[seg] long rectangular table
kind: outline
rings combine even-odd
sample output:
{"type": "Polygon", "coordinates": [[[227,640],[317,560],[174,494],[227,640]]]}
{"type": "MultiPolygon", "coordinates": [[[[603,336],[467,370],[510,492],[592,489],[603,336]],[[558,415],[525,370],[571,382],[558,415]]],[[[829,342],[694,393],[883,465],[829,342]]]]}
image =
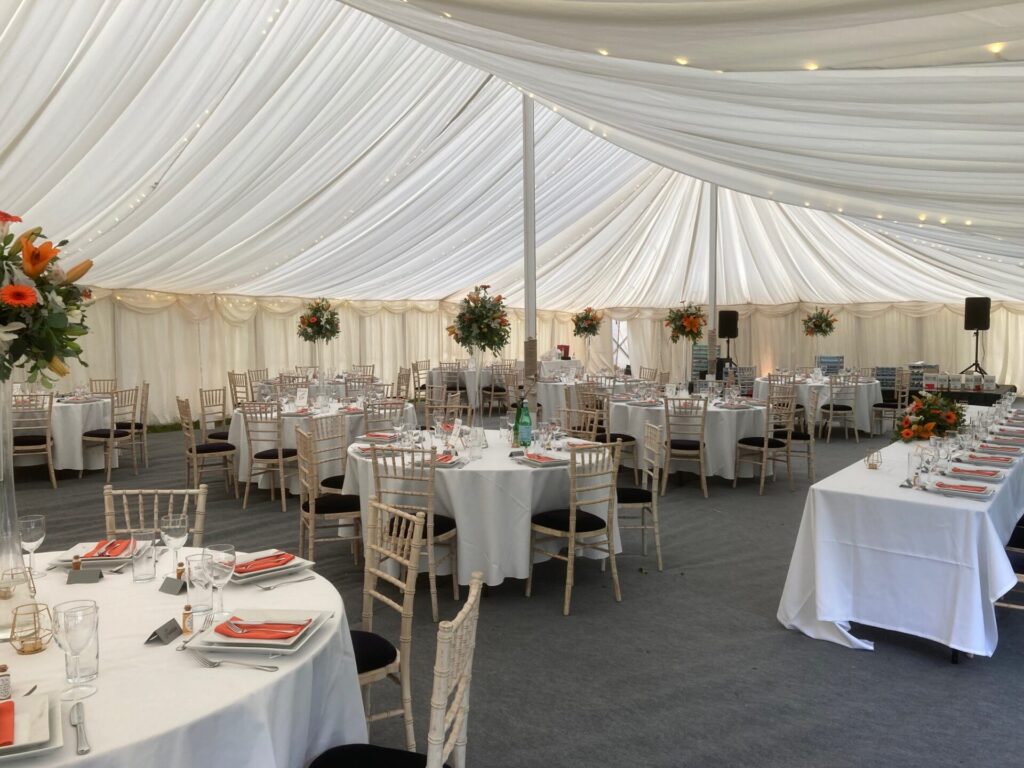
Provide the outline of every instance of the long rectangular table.
{"type": "Polygon", "coordinates": [[[909,444],[895,443],[882,450],[883,466],[872,471],[859,461],[810,487],[777,616],[782,624],[814,638],[829,640],[853,648],[872,650],[873,644],[850,633],[850,621],[931,639],[953,649],[990,657],[998,642],[994,602],[1018,582],[1003,548],[1024,508],[1024,459],[1018,460],[989,501],[952,497],[899,486],[906,479],[909,444]]]}

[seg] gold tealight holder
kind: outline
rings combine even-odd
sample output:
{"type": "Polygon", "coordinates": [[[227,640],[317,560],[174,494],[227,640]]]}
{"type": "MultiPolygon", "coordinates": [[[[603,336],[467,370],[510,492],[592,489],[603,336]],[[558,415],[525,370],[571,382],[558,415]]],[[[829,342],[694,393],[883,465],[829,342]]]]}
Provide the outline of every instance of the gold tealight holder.
{"type": "Polygon", "coordinates": [[[880,451],[870,451],[863,460],[869,470],[876,470],[881,467],[883,459],[880,451]]]}
{"type": "Polygon", "coordinates": [[[13,619],[10,636],[11,644],[19,655],[31,655],[42,651],[48,646],[52,638],[52,617],[47,605],[39,603],[30,603],[16,607],[13,613],[13,619]]]}
{"type": "Polygon", "coordinates": [[[0,600],[34,598],[36,594],[36,588],[30,568],[17,567],[0,572],[0,600]]]}

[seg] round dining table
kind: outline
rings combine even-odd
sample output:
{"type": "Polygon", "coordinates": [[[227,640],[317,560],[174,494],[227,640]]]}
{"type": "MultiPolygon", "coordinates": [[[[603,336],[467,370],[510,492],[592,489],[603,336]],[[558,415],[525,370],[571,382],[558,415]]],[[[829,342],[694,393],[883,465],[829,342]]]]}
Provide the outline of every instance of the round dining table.
{"type": "MultiPolygon", "coordinates": [[[[278,608],[330,612],[334,615],[294,654],[271,657],[262,653],[209,653],[211,659],[234,659],[278,666],[276,673],[230,666],[208,668],[199,665],[190,653],[177,651],[181,636],[166,645],[144,643],[152,632],[170,619],[180,620],[186,597],[158,592],[161,580],[133,584],[130,566],[120,574],[108,574],[96,584],[67,585],[64,569],[51,570],[37,582],[37,601],[51,606],[72,599],[94,599],[98,604],[99,675],[93,683],[98,691],[83,701],[90,753],[77,756],[75,729],[69,724],[70,703],[58,698],[66,685],[64,652],[53,642],[37,655],[18,656],[8,643],[0,644],[0,661],[11,669],[16,717],[27,691],[35,684],[32,697],[50,697],[51,714],[60,721],[64,746],[21,763],[39,768],[55,766],[134,768],[138,766],[246,766],[250,768],[290,768],[304,765],[332,745],[366,742],[367,730],[345,606],[337,590],[322,577],[267,592],[252,585],[227,585],[223,597],[227,610],[278,608]]],[[[158,575],[166,571],[171,559],[165,556],[157,564],[158,575]]],[[[44,566],[54,555],[36,554],[37,563],[44,566]]]]}
{"type": "MultiPolygon", "coordinates": [[[[482,449],[481,458],[459,466],[438,466],[435,472],[435,513],[454,517],[457,527],[458,582],[467,585],[474,571],[482,571],[486,584],[497,585],[507,578],[526,579],[530,571],[530,517],[537,512],[569,507],[569,475],[567,466],[533,467],[520,464],[509,456],[512,449],[507,438],[497,430],[486,430],[488,446],[482,449]]],[[[356,443],[349,448],[349,459],[343,493],[360,495],[364,532],[368,529],[369,498],[374,494],[373,466],[367,445],[356,443]]],[[[617,520],[614,532],[617,553],[622,550],[617,520]]],[[[607,520],[606,510],[596,506],[589,510],[607,520]]],[[[568,459],[568,452],[548,451],[549,455],[568,459]]],[[[602,557],[601,553],[584,549],[583,556],[602,557]]],[[[440,575],[449,564],[448,559],[437,568],[440,575]]],[[[547,559],[539,552],[534,558],[535,562],[547,559]]],[[[460,447],[460,453],[468,453],[460,447]]]]}
{"type": "MultiPolygon", "coordinates": [[[[297,447],[295,429],[300,428],[309,429],[308,420],[339,413],[345,415],[347,444],[351,444],[354,439],[365,432],[365,414],[363,410],[354,406],[333,404],[321,411],[311,409],[305,412],[282,413],[283,424],[282,431],[285,449],[297,447]]],[[[236,457],[239,482],[244,483],[249,481],[249,467],[251,456],[244,419],[240,410],[235,410],[230,424],[228,441],[236,447],[236,457]]],[[[418,424],[418,416],[413,403],[406,403],[404,411],[406,426],[415,428],[418,424]]],[[[321,477],[343,473],[340,457],[337,462],[325,463],[320,466],[321,477]]],[[[292,471],[286,478],[289,492],[299,494],[300,482],[296,472],[292,471]]],[[[264,490],[270,487],[271,474],[263,472],[260,476],[259,487],[264,490]]],[[[254,447],[257,451],[274,447],[268,442],[259,441],[254,447]]]]}
{"type": "MultiPolygon", "coordinates": [[[[104,469],[104,451],[100,446],[86,449],[83,440],[83,433],[89,430],[109,428],[112,403],[109,396],[89,396],[81,398],[55,398],[51,415],[51,427],[53,439],[53,461],[55,470],[87,470],[104,469]]],[[[15,457],[15,466],[45,464],[46,458],[44,454],[27,454],[15,457]]],[[[112,467],[118,467],[118,451],[112,454],[112,467]]]]}
{"type": "MultiPolygon", "coordinates": [[[[879,381],[862,379],[855,384],[856,410],[856,426],[859,431],[872,434],[873,413],[872,408],[874,404],[882,401],[882,391],[879,381]]],[[[829,384],[827,379],[818,381],[808,378],[798,378],[795,383],[796,402],[809,408],[810,394],[816,390],[819,394],[819,407],[829,402],[829,384]]],[[[759,399],[767,399],[769,392],[769,381],[765,376],[754,381],[754,398],[759,399]]],[[[817,421],[821,421],[820,415],[817,421]]]]}

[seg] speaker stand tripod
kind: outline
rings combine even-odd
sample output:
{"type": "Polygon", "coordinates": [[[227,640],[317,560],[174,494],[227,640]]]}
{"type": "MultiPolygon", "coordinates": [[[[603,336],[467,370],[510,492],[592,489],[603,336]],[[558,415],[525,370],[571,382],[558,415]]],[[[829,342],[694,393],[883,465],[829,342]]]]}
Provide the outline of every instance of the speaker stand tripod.
{"type": "Polygon", "coordinates": [[[724,380],[725,372],[726,368],[736,368],[737,366],[731,357],[731,339],[726,338],[727,348],[726,358],[719,358],[716,363],[716,379],[724,380]]]}
{"type": "Polygon", "coordinates": [[[984,375],[988,375],[984,368],[980,365],[979,358],[979,337],[980,333],[979,329],[974,331],[975,343],[975,355],[974,362],[959,373],[964,374],[970,372],[975,372],[984,375]]]}

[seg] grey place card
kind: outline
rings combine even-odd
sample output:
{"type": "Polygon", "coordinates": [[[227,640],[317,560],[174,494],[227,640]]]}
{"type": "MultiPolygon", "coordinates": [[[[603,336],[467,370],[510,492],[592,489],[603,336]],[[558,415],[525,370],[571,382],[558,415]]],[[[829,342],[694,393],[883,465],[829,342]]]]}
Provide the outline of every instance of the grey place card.
{"type": "Polygon", "coordinates": [[[72,570],[68,572],[67,584],[94,584],[103,578],[102,570],[96,568],[72,570]]]}
{"type": "Polygon", "coordinates": [[[145,642],[145,644],[150,644],[158,642],[165,645],[182,635],[182,629],[176,620],[171,619],[152,632],[145,642]]]}
{"type": "Polygon", "coordinates": [[[171,577],[166,577],[161,585],[159,589],[160,592],[171,595],[179,595],[186,590],[187,586],[186,581],[171,577]]]}

